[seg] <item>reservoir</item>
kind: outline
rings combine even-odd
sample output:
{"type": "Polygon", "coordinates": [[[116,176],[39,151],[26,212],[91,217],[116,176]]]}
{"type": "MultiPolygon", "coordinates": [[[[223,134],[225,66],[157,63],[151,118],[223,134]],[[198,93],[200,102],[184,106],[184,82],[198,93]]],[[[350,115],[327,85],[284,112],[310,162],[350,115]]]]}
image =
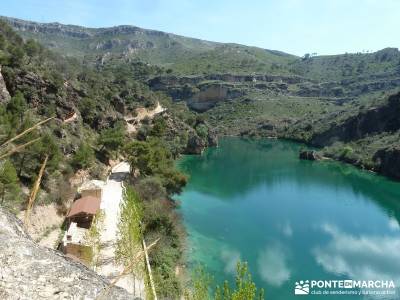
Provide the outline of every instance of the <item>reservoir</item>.
{"type": "MultiPolygon", "coordinates": [[[[185,156],[178,163],[178,168],[190,176],[189,181],[182,194],[175,197],[181,202],[180,209],[188,234],[188,253],[189,269],[201,263],[214,278],[219,285],[226,279],[233,283],[237,260],[246,261],[257,287],[265,288],[265,299],[400,299],[400,184],[378,175],[336,161],[303,161],[298,159],[299,150],[304,146],[294,142],[279,140],[248,140],[236,138],[223,138],[218,148],[210,148],[201,156],[185,156]],[[312,287],[308,296],[294,296],[295,284],[307,281],[325,281],[340,280],[393,281],[396,288],[389,288],[390,295],[323,295],[324,288],[312,287]]],[[[381,291],[386,289],[375,288],[370,290],[381,291]]]]}

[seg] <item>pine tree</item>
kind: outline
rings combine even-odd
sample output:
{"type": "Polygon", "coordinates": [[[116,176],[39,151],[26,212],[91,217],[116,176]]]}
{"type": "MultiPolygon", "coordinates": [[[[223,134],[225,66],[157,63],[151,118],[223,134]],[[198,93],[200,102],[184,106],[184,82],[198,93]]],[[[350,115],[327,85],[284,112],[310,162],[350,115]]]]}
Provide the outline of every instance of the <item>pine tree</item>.
{"type": "Polygon", "coordinates": [[[0,168],[0,202],[2,206],[5,200],[11,200],[16,201],[20,193],[20,188],[18,182],[19,182],[18,178],[17,173],[12,163],[7,159],[0,168]]]}

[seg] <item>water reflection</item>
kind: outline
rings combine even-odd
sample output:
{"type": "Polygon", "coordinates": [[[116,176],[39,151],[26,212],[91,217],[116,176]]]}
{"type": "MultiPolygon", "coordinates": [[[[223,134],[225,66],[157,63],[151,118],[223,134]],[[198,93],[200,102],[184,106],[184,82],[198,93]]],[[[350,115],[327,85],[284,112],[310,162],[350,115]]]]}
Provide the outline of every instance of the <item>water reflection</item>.
{"type": "Polygon", "coordinates": [[[289,238],[292,237],[293,234],[293,230],[291,225],[289,221],[287,221],[283,223],[278,223],[278,225],[277,226],[279,231],[285,236],[289,238]]]}
{"type": "Polygon", "coordinates": [[[282,247],[284,246],[277,244],[267,246],[259,255],[257,263],[260,276],[265,282],[273,286],[280,286],[289,279],[291,273],[287,261],[287,250],[282,247]]]}
{"type": "Polygon", "coordinates": [[[238,262],[242,260],[241,256],[239,251],[231,249],[223,249],[221,252],[221,259],[224,263],[224,272],[227,274],[232,274],[232,275],[236,273],[236,267],[238,262]]]}
{"type": "Polygon", "coordinates": [[[298,152],[302,145],[287,141],[278,141],[273,140],[253,141],[234,138],[229,138],[221,141],[221,147],[207,150],[200,160],[198,156],[189,156],[180,164],[180,168],[187,173],[197,175],[191,177],[186,191],[192,190],[206,194],[224,201],[231,201],[239,200],[250,191],[261,185],[272,188],[278,185],[293,184],[305,190],[317,186],[322,189],[339,190],[347,189],[356,196],[367,198],[377,203],[388,215],[393,215],[400,223],[400,189],[398,184],[366,172],[362,172],[352,166],[330,161],[321,162],[299,161],[298,152]]]}
{"type": "Polygon", "coordinates": [[[222,140],[221,148],[208,150],[203,156],[186,157],[180,164],[181,169],[186,169],[191,176],[189,184],[178,198],[182,204],[181,209],[189,234],[192,261],[204,263],[219,283],[228,278],[233,284],[236,262],[240,259],[248,262],[256,284],[267,289],[266,299],[293,299],[293,288],[296,280],[309,279],[344,279],[349,278],[370,280],[378,277],[396,280],[400,286],[400,225],[400,184],[337,162],[319,162],[299,161],[298,156],[299,144],[282,141],[246,141],[238,139],[222,140]]]}
{"type": "Polygon", "coordinates": [[[318,264],[319,264],[328,272],[342,276],[347,276],[352,279],[357,280],[394,280],[398,287],[400,283],[400,237],[365,235],[356,236],[342,231],[336,226],[329,224],[325,224],[321,226],[321,230],[327,234],[331,239],[326,245],[315,247],[312,251],[318,264]]]}

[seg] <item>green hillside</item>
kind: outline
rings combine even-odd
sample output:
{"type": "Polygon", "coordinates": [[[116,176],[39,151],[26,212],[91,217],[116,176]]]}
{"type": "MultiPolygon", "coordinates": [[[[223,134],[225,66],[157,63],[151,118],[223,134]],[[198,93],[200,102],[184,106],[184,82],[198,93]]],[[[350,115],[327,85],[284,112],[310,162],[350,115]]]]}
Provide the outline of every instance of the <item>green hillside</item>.
{"type": "MultiPolygon", "coordinates": [[[[120,26],[108,28],[89,28],[55,23],[45,24],[5,18],[25,39],[32,38],[66,57],[73,57],[89,66],[112,71],[124,78],[132,74],[145,86],[155,92],[171,97],[173,101],[201,114],[203,119],[209,120],[219,135],[279,136],[312,143],[314,136],[329,132],[335,132],[334,128],[365,111],[384,106],[389,96],[400,91],[400,53],[398,49],[388,48],[372,53],[343,54],[326,56],[306,55],[300,58],[286,53],[241,45],[210,42],[132,26],[120,26]]],[[[380,168],[371,160],[375,152],[390,146],[397,146],[394,138],[375,137],[380,143],[366,154],[366,147],[361,147],[353,161],[374,169],[380,168]]],[[[319,146],[330,146],[330,156],[338,158],[332,151],[339,148],[321,142],[319,146]]],[[[394,134],[385,131],[378,133],[385,136],[394,134]]],[[[342,141],[344,147],[351,141],[342,141]]]]}
{"type": "Polygon", "coordinates": [[[4,22],[0,20],[0,205],[16,214],[26,209],[28,197],[44,161],[46,163],[35,206],[53,204],[61,218],[65,216],[77,194],[76,185],[72,184],[78,174],[87,174],[88,178],[105,180],[112,161],[124,159],[130,161],[131,165],[138,173],[130,178],[129,183],[140,197],[143,212],[142,231],[146,239],[161,238],[157,248],[149,254],[159,295],[168,298],[175,298],[182,293],[182,285],[174,270],[182,258],[183,246],[183,230],[170,196],[179,192],[186,183],[186,176],[175,169],[173,160],[182,153],[200,153],[207,145],[215,145],[215,138],[207,123],[182,105],[174,103],[164,94],[151,91],[141,80],[144,76],[160,74],[160,69],[140,62],[108,65],[96,69],[82,64],[73,57],[64,57],[47,49],[33,40],[24,40],[4,22]],[[167,111],[153,118],[147,118],[136,132],[129,132],[125,117],[134,117],[138,109],[152,109],[159,102],[167,111]],[[35,125],[44,120],[49,120],[40,126],[35,125]]]}
{"type": "Polygon", "coordinates": [[[291,64],[293,72],[306,76],[315,80],[326,81],[335,81],[355,79],[359,80],[362,79],[385,77],[395,75],[400,73],[400,51],[396,48],[386,48],[373,53],[363,53],[323,56],[305,57],[301,60],[298,60],[291,64]]]}
{"type": "Polygon", "coordinates": [[[73,56],[88,62],[95,62],[108,60],[112,58],[125,59],[138,59],[151,64],[155,64],[172,69],[178,73],[187,74],[237,72],[241,73],[262,72],[280,73],[287,72],[286,65],[297,57],[277,51],[273,51],[233,44],[227,44],[205,41],[152,30],[148,30],[132,26],[120,26],[108,28],[87,28],[56,23],[44,24],[2,17],[8,22],[26,39],[32,38],[49,48],[65,56],[73,56]]]}

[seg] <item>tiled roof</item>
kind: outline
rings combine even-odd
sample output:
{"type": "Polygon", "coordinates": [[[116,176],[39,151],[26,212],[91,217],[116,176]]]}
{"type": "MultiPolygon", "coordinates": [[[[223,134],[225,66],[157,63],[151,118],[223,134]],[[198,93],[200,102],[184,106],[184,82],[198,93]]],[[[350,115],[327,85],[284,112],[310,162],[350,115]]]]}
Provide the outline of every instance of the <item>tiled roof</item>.
{"type": "Polygon", "coordinates": [[[67,218],[72,217],[78,214],[83,213],[94,215],[97,213],[100,208],[100,199],[95,197],[90,196],[86,196],[75,201],[72,205],[70,211],[67,216],[67,218]]]}

